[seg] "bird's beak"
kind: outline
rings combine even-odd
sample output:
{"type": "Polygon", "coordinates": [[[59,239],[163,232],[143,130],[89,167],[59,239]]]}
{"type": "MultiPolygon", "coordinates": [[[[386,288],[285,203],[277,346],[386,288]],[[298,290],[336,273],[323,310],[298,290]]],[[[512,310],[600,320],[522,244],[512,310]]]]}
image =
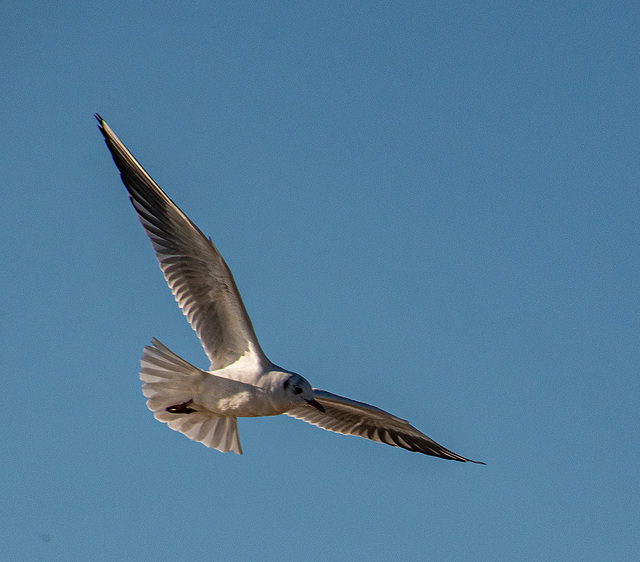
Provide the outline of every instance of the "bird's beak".
{"type": "Polygon", "coordinates": [[[325,413],[325,409],[319,402],[314,399],[310,400],[306,400],[308,404],[323,413],[325,413]]]}

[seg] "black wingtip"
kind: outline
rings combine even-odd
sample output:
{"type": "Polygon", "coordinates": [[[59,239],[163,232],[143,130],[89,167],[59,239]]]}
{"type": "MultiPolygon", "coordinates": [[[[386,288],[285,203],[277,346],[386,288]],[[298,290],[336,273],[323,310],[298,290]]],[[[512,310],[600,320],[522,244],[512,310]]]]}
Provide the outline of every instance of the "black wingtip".
{"type": "Polygon", "coordinates": [[[105,128],[106,123],[99,113],[95,113],[94,116],[98,122],[98,127],[100,131],[106,139],[106,132],[104,126],[105,128]]]}

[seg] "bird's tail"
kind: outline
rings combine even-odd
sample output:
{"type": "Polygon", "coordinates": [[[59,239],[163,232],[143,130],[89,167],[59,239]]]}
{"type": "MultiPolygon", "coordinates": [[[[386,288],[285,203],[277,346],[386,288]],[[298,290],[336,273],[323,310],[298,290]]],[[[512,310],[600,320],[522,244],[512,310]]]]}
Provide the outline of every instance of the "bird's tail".
{"type": "Polygon", "coordinates": [[[140,377],[143,382],[143,395],[148,398],[147,405],[157,420],[167,424],[172,429],[185,434],[188,438],[225,453],[231,451],[242,455],[242,450],[239,437],[236,417],[226,417],[218,416],[194,402],[194,398],[197,394],[203,381],[210,374],[197,368],[178,356],[160,342],[154,338],[151,346],[146,346],[141,361],[140,377]]]}

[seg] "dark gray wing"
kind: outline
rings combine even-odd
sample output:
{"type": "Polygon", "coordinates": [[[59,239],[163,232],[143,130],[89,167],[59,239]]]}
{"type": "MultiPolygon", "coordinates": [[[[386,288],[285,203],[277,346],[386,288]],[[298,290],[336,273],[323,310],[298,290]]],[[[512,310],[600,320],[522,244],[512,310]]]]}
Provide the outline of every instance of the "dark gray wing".
{"type": "Polygon", "coordinates": [[[198,336],[211,362],[211,369],[219,369],[235,362],[242,357],[253,355],[260,363],[268,362],[262,351],[230,270],[216,247],[161,189],[99,115],[95,115],[102,133],[140,220],[152,243],[166,280],[183,312],[198,336]]]}
{"type": "Polygon", "coordinates": [[[446,459],[484,464],[461,456],[440,445],[410,425],[407,421],[397,417],[374,406],[346,398],[323,390],[313,389],[315,398],[324,408],[324,413],[313,407],[305,405],[285,412],[290,416],[317,426],[326,430],[347,435],[354,435],[396,447],[401,447],[410,451],[417,452],[446,459]]]}

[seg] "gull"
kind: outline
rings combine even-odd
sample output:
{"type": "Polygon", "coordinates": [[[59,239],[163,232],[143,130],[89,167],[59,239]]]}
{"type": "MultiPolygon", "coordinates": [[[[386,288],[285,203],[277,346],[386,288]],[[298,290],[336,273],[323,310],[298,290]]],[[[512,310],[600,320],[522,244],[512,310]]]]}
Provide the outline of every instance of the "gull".
{"type": "Polygon", "coordinates": [[[210,361],[209,371],[199,369],[177,355],[155,338],[144,348],[140,374],[148,407],[157,419],[192,440],[223,452],[242,454],[237,417],[256,417],[286,414],[332,432],[363,437],[370,440],[445,459],[483,464],[461,456],[440,445],[402,419],[374,406],[311,387],[310,383],[299,374],[279,367],[270,361],[261,348],[229,267],[213,243],[162,190],[100,116],[96,114],[100,130],[117,167],[138,217],[151,241],[164,276],[176,300],[198,337],[210,361]]]}

